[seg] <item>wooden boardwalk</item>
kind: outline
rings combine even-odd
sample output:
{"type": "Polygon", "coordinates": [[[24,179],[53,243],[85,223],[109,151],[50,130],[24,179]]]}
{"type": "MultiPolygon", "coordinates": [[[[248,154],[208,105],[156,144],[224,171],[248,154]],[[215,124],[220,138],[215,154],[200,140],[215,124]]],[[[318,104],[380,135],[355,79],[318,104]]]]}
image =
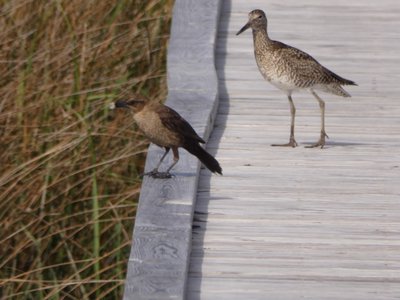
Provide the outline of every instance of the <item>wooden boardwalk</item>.
{"type": "Polygon", "coordinates": [[[334,2],[315,0],[296,1],[260,0],[232,1],[224,0],[221,12],[217,43],[217,69],[219,81],[219,107],[214,129],[207,146],[210,152],[216,155],[224,170],[224,176],[213,176],[206,170],[201,170],[194,217],[187,299],[193,300],[278,299],[349,299],[400,299],[400,19],[400,3],[396,0],[367,1],[363,0],[338,0],[334,2]],[[285,95],[263,80],[255,64],[251,32],[246,32],[239,36],[234,35],[247,21],[247,13],[257,7],[267,12],[270,37],[306,51],[331,70],[358,83],[359,87],[346,87],[353,97],[348,99],[320,93],[326,104],[326,129],[330,138],[325,149],[305,149],[304,145],[317,141],[319,134],[319,105],[310,94],[304,93],[292,95],[297,109],[296,138],[300,145],[296,149],[269,147],[273,143],[288,142],[290,118],[289,106],[285,95]]]}

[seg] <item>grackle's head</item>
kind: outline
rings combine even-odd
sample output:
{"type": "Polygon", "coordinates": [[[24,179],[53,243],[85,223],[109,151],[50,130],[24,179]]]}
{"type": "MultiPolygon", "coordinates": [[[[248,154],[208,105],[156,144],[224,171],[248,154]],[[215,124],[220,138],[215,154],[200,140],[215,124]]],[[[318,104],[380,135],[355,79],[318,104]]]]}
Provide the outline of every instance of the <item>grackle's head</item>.
{"type": "Polygon", "coordinates": [[[119,108],[129,108],[133,110],[134,112],[138,112],[139,111],[145,106],[146,102],[145,100],[137,99],[133,99],[129,100],[118,100],[110,105],[110,109],[119,108]]]}

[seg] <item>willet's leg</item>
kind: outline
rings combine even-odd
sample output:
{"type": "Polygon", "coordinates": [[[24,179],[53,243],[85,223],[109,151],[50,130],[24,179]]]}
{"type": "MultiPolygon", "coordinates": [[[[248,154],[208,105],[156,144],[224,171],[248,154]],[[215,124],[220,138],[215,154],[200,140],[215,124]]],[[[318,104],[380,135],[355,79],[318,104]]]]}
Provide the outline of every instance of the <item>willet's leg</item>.
{"type": "Polygon", "coordinates": [[[324,147],[325,143],[325,137],[328,138],[329,138],[325,131],[325,102],[314,92],[316,91],[311,90],[311,92],[318,102],[320,107],[321,117],[321,127],[320,138],[318,142],[312,145],[308,146],[306,146],[306,148],[310,148],[319,147],[322,149],[324,147]]]}
{"type": "Polygon", "coordinates": [[[289,104],[290,104],[291,119],[290,138],[289,143],[285,144],[272,144],[272,146],[293,147],[295,147],[298,145],[296,141],[295,140],[294,135],[295,117],[296,109],[293,102],[291,95],[288,95],[289,104]]]}

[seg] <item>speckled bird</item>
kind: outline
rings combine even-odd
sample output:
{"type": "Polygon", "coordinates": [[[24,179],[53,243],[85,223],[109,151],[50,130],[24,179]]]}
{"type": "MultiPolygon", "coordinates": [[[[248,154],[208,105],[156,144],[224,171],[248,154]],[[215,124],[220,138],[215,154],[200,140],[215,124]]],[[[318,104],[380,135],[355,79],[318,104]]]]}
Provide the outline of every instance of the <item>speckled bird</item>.
{"type": "Polygon", "coordinates": [[[294,135],[295,114],[296,110],[292,98],[292,93],[297,90],[307,90],[316,98],[320,106],[321,118],[321,127],[320,138],[318,142],[306,147],[324,147],[327,135],[325,131],[325,102],[317,95],[316,90],[333,94],[344,97],[350,97],[350,94],[343,89],[341,85],[356,85],[356,83],[350,80],[341,77],[324,67],[320,63],[307,53],[278,41],[271,40],[268,35],[267,28],[267,19],[265,13],[261,10],[257,9],[250,12],[248,22],[237,32],[237,36],[249,28],[252,28],[253,36],[255,59],[261,73],[266,80],[287,94],[290,106],[291,118],[290,141],[286,144],[274,144],[271,146],[283,146],[296,147],[297,145],[294,135]]]}

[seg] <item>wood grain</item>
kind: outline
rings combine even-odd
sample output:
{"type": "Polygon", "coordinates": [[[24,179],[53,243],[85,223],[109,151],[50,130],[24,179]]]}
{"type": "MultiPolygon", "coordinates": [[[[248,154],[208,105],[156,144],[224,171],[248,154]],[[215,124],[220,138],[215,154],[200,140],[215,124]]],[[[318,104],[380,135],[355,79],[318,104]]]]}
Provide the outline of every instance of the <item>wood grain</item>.
{"type": "MultiPolygon", "coordinates": [[[[133,243],[130,255],[124,295],[124,300],[161,299],[184,299],[191,246],[192,222],[200,165],[197,159],[184,150],[180,150],[180,161],[172,171],[175,177],[165,180],[147,178],[143,180],[133,235],[133,243]]],[[[221,1],[209,0],[177,0],[174,7],[167,63],[168,91],[167,105],[175,109],[191,124],[198,134],[207,140],[212,129],[218,103],[218,82],[214,62],[214,53],[217,28],[221,1]]],[[[151,144],[146,161],[145,170],[149,171],[154,168],[163,153],[162,149],[151,144]]],[[[170,155],[161,167],[169,165],[173,160],[170,155]]]]}
{"type": "Polygon", "coordinates": [[[400,6],[396,0],[366,1],[339,0],[334,2],[314,0],[296,1],[224,0],[218,34],[216,65],[219,82],[220,103],[214,129],[207,145],[209,151],[215,154],[224,167],[224,177],[211,176],[206,172],[201,172],[198,188],[193,230],[193,239],[187,298],[191,300],[294,299],[336,300],[381,299],[400,299],[400,103],[398,99],[400,91],[400,39],[400,6]],[[319,139],[319,106],[309,93],[294,93],[293,99],[297,109],[295,134],[300,146],[294,149],[270,147],[272,143],[288,142],[290,118],[289,106],[285,95],[262,79],[255,63],[251,31],[247,31],[238,36],[234,34],[247,22],[247,13],[256,8],[262,9],[267,13],[270,37],[306,51],[331,70],[358,83],[359,87],[345,87],[354,97],[347,99],[325,94],[320,95],[326,102],[326,130],[330,137],[324,150],[303,148],[319,139]]]}

